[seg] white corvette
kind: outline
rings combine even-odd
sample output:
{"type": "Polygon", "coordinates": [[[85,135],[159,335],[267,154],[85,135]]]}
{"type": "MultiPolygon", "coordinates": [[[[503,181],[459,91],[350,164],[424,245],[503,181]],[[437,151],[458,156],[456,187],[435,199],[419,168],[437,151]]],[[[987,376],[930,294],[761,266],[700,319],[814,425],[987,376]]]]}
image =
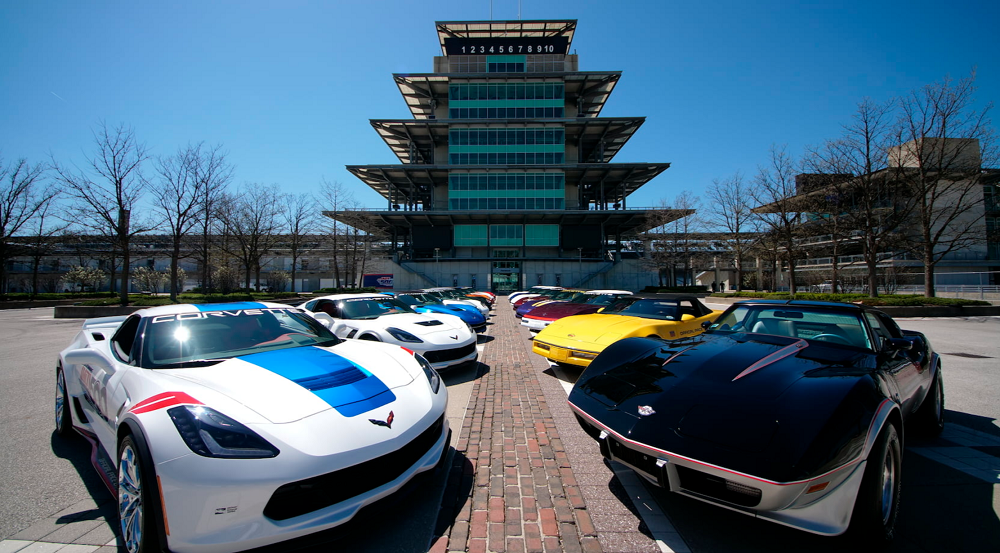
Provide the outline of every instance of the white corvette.
{"type": "Polygon", "coordinates": [[[94,463],[117,498],[122,537],[128,553],[168,550],[175,552],[230,552],[272,544],[338,526],[351,519],[363,508],[395,492],[420,473],[434,469],[447,450],[449,430],[445,413],[448,394],[437,373],[420,355],[394,345],[341,340],[303,311],[286,305],[252,302],[208,305],[173,305],[140,310],[132,315],[88,320],[68,348],[60,352],[56,374],[55,420],[58,435],[78,430],[95,445],[94,463]]]}
{"type": "Polygon", "coordinates": [[[457,316],[445,314],[427,314],[417,313],[408,305],[388,295],[361,293],[323,296],[306,302],[302,307],[312,316],[328,326],[338,337],[391,343],[414,351],[422,356],[438,371],[475,361],[478,357],[476,332],[457,316]]]}

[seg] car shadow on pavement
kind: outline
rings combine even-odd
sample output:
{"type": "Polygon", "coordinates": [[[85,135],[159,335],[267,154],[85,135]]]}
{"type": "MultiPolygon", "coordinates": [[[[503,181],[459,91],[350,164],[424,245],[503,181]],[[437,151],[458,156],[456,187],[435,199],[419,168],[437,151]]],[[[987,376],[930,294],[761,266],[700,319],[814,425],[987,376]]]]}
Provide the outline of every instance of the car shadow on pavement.
{"type": "MultiPolygon", "coordinates": [[[[1000,438],[1000,427],[997,426],[996,419],[945,409],[945,419],[946,423],[953,423],[985,433],[1000,438]]],[[[947,393],[947,384],[944,391],[947,393]]]]}
{"type": "Polygon", "coordinates": [[[446,386],[453,386],[473,381],[481,377],[490,372],[490,366],[480,361],[475,363],[469,363],[454,369],[444,371],[439,373],[446,386]]]}
{"type": "Polygon", "coordinates": [[[115,536],[119,536],[117,521],[117,503],[114,496],[102,479],[91,460],[96,453],[94,444],[74,431],[64,437],[52,431],[50,443],[53,454],[60,458],[68,460],[78,474],[93,502],[88,502],[78,511],[59,513],[54,522],[59,525],[85,521],[101,521],[106,522],[115,536]]]}

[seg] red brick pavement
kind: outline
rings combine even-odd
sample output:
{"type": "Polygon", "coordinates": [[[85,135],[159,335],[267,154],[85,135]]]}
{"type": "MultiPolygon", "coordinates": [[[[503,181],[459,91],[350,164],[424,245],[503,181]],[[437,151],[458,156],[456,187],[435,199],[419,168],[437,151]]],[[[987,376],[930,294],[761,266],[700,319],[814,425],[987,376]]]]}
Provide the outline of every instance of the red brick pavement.
{"type": "Polygon", "coordinates": [[[543,359],[530,352],[529,333],[521,328],[506,298],[500,296],[494,308],[481,361],[480,374],[473,388],[450,469],[431,551],[435,553],[456,552],[565,552],[660,551],[653,540],[643,534],[641,522],[615,496],[613,475],[601,462],[596,445],[577,427],[565,403],[565,395],[543,359]],[[588,446],[583,458],[602,469],[587,471],[592,485],[580,486],[570,462],[571,456],[582,458],[566,450],[560,432],[573,434],[573,441],[588,446]],[[587,504],[587,495],[608,509],[614,524],[602,524],[608,532],[600,534],[587,504]],[[557,411],[562,422],[558,428],[552,411],[557,411]]]}

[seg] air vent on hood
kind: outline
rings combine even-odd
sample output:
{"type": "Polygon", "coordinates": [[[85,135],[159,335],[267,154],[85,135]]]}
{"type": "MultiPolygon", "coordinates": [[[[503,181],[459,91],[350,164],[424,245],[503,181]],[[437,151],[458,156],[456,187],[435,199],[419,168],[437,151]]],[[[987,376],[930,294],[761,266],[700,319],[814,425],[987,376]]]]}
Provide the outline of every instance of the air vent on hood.
{"type": "Polygon", "coordinates": [[[442,325],[444,324],[441,321],[437,320],[432,320],[428,321],[424,321],[418,322],[415,324],[428,327],[442,325]]]}

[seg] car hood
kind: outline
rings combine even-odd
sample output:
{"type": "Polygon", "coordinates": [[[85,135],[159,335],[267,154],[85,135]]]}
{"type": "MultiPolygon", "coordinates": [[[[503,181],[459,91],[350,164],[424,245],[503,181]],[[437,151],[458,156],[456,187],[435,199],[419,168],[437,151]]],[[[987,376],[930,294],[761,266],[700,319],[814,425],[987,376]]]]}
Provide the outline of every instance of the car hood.
{"type": "Polygon", "coordinates": [[[307,346],[270,351],[228,359],[216,365],[195,368],[162,370],[161,374],[221,393],[257,413],[269,422],[277,424],[293,422],[332,409],[348,418],[395,401],[393,390],[410,384],[417,377],[415,363],[405,363],[404,358],[411,355],[397,346],[347,341],[332,347],[307,346]]]}
{"type": "Polygon", "coordinates": [[[421,313],[429,314],[432,316],[437,313],[457,316],[463,320],[472,324],[479,324],[485,321],[485,317],[477,310],[470,306],[450,305],[439,305],[434,304],[430,305],[425,305],[415,306],[414,309],[421,313]]]}
{"type": "Polygon", "coordinates": [[[459,319],[457,314],[451,315],[447,314],[405,313],[396,313],[381,316],[376,319],[352,319],[345,322],[351,325],[366,328],[385,328],[392,327],[407,331],[417,336],[428,336],[447,333],[454,334],[456,330],[468,331],[466,325],[459,319]]]}
{"type": "Polygon", "coordinates": [[[587,345],[595,345],[606,346],[646,325],[656,323],[656,320],[633,316],[615,315],[607,315],[598,313],[563,318],[551,324],[538,334],[536,339],[543,342],[565,347],[587,349],[587,345]]]}
{"type": "Polygon", "coordinates": [[[620,341],[606,350],[584,371],[570,395],[570,403],[629,440],[747,473],[784,481],[809,475],[857,451],[842,444],[861,433],[864,399],[846,401],[864,378],[867,355],[792,338],[758,334],[732,334],[670,342],[637,338],[620,341]],[[642,341],[663,344],[654,350],[629,351],[629,343],[642,341]],[[815,447],[820,440],[825,444],[819,453],[815,447]]]}

